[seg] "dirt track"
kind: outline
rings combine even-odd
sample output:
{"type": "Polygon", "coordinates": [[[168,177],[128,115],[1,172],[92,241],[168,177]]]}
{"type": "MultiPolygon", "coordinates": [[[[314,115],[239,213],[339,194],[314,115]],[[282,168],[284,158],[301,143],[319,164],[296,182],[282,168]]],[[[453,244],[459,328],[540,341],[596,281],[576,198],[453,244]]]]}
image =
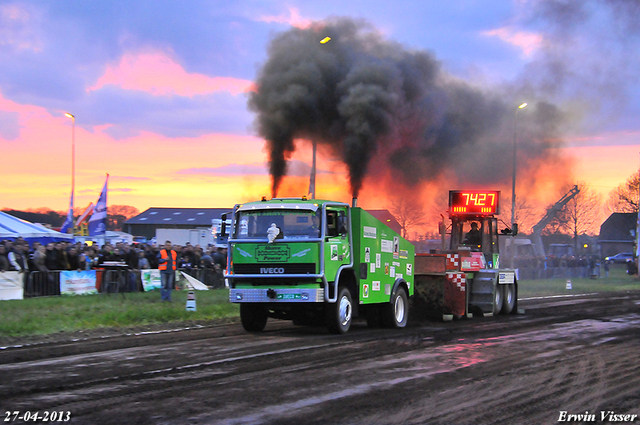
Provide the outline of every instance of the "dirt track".
{"type": "Polygon", "coordinates": [[[270,321],[264,334],[246,334],[238,323],[194,329],[37,344],[0,350],[0,419],[6,419],[5,411],[70,411],[73,424],[255,424],[548,424],[557,423],[561,414],[596,414],[596,423],[604,423],[600,411],[640,415],[640,292],[520,301],[525,315],[465,320],[447,323],[416,321],[404,330],[370,329],[358,321],[346,336],[329,335],[324,328],[295,327],[288,322],[270,321]]]}

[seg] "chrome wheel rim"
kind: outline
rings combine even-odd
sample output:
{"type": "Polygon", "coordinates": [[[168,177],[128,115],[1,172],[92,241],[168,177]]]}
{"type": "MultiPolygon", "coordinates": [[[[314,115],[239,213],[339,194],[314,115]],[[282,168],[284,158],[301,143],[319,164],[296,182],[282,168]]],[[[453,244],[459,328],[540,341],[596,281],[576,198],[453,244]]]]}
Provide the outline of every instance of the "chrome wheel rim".
{"type": "Polygon", "coordinates": [[[395,314],[396,322],[398,323],[402,323],[404,319],[405,313],[405,306],[404,301],[401,296],[397,296],[395,302],[395,314]]]}
{"type": "Polygon", "coordinates": [[[346,326],[350,322],[352,313],[351,303],[347,296],[343,296],[340,300],[339,312],[340,318],[340,322],[342,326],[346,326]]]}

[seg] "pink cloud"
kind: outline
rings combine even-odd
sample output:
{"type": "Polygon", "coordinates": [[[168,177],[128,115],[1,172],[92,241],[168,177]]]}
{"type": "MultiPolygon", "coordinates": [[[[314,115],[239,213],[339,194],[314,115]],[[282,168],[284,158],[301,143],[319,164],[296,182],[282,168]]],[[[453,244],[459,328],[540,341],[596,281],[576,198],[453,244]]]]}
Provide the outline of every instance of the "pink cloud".
{"type": "Polygon", "coordinates": [[[276,16],[265,16],[258,18],[258,21],[270,23],[272,22],[281,23],[286,23],[298,28],[303,29],[308,28],[312,21],[309,19],[303,19],[300,15],[298,8],[289,8],[289,15],[283,14],[276,16]]]}
{"type": "Polygon", "coordinates": [[[211,77],[201,74],[186,72],[183,67],[170,57],[161,52],[136,54],[130,53],[124,55],[118,64],[108,67],[102,77],[99,78],[95,85],[87,89],[87,91],[97,90],[108,84],[115,85],[128,90],[141,90],[156,95],[170,95],[191,96],[219,91],[228,91],[235,95],[253,90],[253,81],[227,77],[211,77]]]}
{"type": "Polygon", "coordinates": [[[514,29],[507,27],[500,28],[484,32],[481,34],[488,36],[494,36],[521,49],[525,56],[530,56],[534,51],[539,49],[543,41],[543,36],[540,34],[531,33],[520,31],[515,31],[514,29]]]}
{"type": "Polygon", "coordinates": [[[40,39],[36,30],[38,27],[37,17],[29,9],[29,7],[18,3],[13,4],[6,4],[0,5],[0,46],[9,46],[19,50],[32,50],[37,52],[42,51],[43,42],[40,39]]]}

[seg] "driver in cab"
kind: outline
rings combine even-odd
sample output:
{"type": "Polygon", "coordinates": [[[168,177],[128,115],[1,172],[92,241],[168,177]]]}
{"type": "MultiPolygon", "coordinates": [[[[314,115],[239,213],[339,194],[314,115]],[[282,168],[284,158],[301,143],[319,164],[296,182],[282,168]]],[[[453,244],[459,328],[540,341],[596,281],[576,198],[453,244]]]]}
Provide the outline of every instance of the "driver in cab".
{"type": "Polygon", "coordinates": [[[311,238],[316,238],[320,237],[320,219],[318,215],[317,214],[312,217],[312,222],[310,226],[307,230],[307,235],[311,238]]]}
{"type": "Polygon", "coordinates": [[[463,242],[465,245],[480,246],[482,241],[482,236],[480,231],[478,228],[478,222],[471,222],[471,230],[466,234],[463,242]]]}

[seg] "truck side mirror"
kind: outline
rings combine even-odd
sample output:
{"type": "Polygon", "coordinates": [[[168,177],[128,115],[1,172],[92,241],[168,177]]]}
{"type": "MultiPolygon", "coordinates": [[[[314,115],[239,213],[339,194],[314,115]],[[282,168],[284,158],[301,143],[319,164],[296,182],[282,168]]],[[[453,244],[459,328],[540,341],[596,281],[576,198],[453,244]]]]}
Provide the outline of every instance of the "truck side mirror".
{"type": "Polygon", "coordinates": [[[348,225],[347,227],[348,222],[347,217],[344,215],[340,215],[338,218],[338,232],[340,235],[344,235],[348,233],[347,228],[348,230],[348,225]]]}
{"type": "Polygon", "coordinates": [[[226,224],[227,214],[225,213],[221,215],[221,229],[220,234],[225,235],[227,234],[226,228],[226,224]]]}

